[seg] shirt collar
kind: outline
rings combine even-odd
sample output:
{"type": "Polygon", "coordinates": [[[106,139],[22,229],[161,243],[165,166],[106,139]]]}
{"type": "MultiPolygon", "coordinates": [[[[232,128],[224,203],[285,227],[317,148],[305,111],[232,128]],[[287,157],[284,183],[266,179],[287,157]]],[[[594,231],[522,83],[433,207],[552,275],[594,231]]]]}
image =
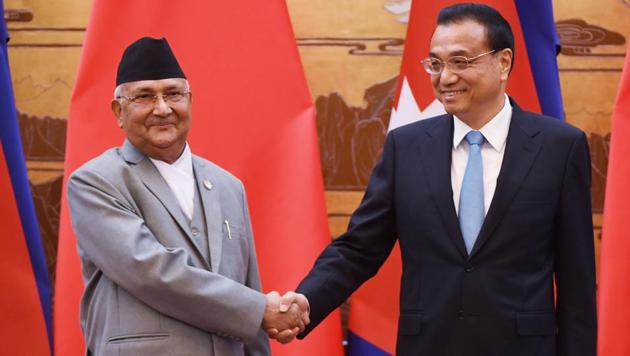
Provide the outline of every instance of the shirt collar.
{"type": "Polygon", "coordinates": [[[150,158],[153,163],[158,167],[163,166],[169,166],[172,168],[177,169],[186,173],[191,176],[193,176],[192,157],[191,149],[187,143],[186,143],[185,147],[181,155],[176,161],[171,164],[163,161],[150,158]]]}
{"type": "MultiPolygon", "coordinates": [[[[503,108],[488,122],[479,130],[483,135],[487,142],[497,151],[502,151],[506,142],[512,114],[512,107],[509,100],[509,97],[505,93],[505,100],[503,108]]],[[[454,149],[458,147],[468,132],[473,131],[469,126],[456,116],[453,115],[454,124],[453,143],[453,147],[454,149]]]]}

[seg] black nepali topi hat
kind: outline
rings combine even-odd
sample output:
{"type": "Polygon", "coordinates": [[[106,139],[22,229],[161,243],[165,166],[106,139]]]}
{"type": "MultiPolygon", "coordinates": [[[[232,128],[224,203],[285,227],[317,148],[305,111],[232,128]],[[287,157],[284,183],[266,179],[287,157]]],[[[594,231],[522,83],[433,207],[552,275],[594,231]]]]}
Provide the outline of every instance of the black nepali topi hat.
{"type": "Polygon", "coordinates": [[[126,48],[123,54],[118,67],[116,82],[116,86],[124,83],[143,80],[156,80],[170,78],[187,78],[179,65],[166,39],[167,38],[156,39],[148,37],[143,37],[134,42],[126,48]]]}

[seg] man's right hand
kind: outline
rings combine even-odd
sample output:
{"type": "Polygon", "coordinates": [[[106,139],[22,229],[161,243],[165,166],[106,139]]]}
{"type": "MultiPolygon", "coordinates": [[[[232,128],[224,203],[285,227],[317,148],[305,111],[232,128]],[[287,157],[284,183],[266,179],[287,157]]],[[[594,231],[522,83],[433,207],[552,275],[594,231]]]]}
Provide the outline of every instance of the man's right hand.
{"type": "Polygon", "coordinates": [[[298,333],[304,330],[306,325],[310,322],[309,317],[309,307],[308,300],[301,294],[290,292],[281,297],[276,291],[266,294],[267,302],[263,317],[262,328],[267,332],[270,337],[275,339],[282,343],[287,343],[293,340],[298,333]]]}

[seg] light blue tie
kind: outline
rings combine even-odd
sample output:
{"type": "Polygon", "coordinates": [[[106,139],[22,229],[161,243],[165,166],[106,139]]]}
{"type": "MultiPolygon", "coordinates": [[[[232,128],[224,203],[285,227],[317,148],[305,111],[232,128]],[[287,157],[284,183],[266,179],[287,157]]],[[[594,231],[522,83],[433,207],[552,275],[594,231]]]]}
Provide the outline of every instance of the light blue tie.
{"type": "Polygon", "coordinates": [[[483,170],[483,165],[481,153],[481,146],[484,141],[483,135],[478,131],[471,131],[464,137],[469,145],[469,154],[461,189],[459,204],[459,221],[461,230],[465,243],[467,251],[470,254],[476,240],[485,218],[484,197],[483,170]]]}

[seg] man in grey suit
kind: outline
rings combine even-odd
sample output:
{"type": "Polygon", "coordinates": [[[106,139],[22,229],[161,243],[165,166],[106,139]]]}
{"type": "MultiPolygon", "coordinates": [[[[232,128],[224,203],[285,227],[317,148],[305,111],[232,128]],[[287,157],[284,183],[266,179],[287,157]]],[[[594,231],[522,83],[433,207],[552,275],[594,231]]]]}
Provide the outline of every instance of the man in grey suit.
{"type": "Polygon", "coordinates": [[[244,189],[239,180],[215,164],[192,154],[186,139],[190,127],[192,96],[186,78],[166,40],[144,37],[133,43],[125,50],[118,68],[115,96],[110,106],[127,138],[122,146],[110,149],[79,168],[69,179],[68,192],[72,224],[77,237],[85,287],[81,303],[81,322],[89,355],[266,355],[270,354],[268,338],[263,330],[271,330],[280,341],[289,341],[308,324],[308,313],[294,304],[287,309],[279,306],[280,296],[276,293],[262,294],[254,245],[244,189]]]}

